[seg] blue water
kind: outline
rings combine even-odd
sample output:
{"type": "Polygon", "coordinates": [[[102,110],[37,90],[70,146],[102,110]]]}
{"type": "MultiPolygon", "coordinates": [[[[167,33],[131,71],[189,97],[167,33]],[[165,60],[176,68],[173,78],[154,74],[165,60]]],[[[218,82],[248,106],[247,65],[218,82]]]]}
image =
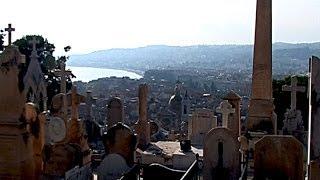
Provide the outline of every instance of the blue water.
{"type": "Polygon", "coordinates": [[[77,77],[72,79],[74,81],[78,81],[80,80],[84,82],[88,82],[92,80],[95,80],[99,78],[109,77],[113,76],[118,77],[128,77],[132,79],[138,79],[142,78],[142,76],[136,73],[123,70],[107,69],[103,68],[83,67],[79,67],[69,66],[65,69],[69,69],[73,71],[71,72],[77,77]]]}

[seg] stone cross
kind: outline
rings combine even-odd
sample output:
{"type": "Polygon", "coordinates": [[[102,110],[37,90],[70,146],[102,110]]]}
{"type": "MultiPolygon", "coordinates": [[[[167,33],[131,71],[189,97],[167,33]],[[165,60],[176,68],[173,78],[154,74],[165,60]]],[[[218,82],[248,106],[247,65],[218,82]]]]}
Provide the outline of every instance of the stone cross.
{"type": "Polygon", "coordinates": [[[36,38],[35,36],[32,37],[34,38],[27,43],[32,44],[32,51],[31,58],[35,57],[36,59],[37,55],[36,46],[39,42],[40,43],[36,38]]]}
{"type": "Polygon", "coordinates": [[[295,110],[296,108],[296,99],[297,101],[296,96],[297,92],[305,92],[306,90],[306,88],[302,86],[297,86],[297,83],[298,81],[296,76],[292,76],[291,79],[291,86],[285,85],[282,86],[282,91],[287,91],[291,92],[291,110],[295,110]]]}
{"type": "Polygon", "coordinates": [[[8,45],[11,45],[12,37],[12,36],[11,32],[15,31],[15,28],[12,27],[11,24],[8,24],[8,28],[4,28],[6,29],[4,30],[8,32],[8,45]]]}
{"type": "Polygon", "coordinates": [[[79,116],[78,110],[80,103],[85,102],[85,97],[77,93],[77,88],[76,86],[72,86],[71,95],[71,106],[72,108],[71,113],[72,111],[71,115],[71,119],[78,120],[79,116]]]}
{"type": "Polygon", "coordinates": [[[60,70],[58,71],[54,71],[54,73],[56,76],[60,76],[61,77],[60,88],[60,92],[64,94],[63,101],[63,111],[64,117],[67,117],[67,107],[66,90],[66,76],[67,76],[71,75],[71,71],[65,70],[65,66],[66,66],[64,61],[61,61],[60,64],[60,70]]]}
{"type": "Polygon", "coordinates": [[[228,126],[228,122],[229,114],[234,113],[235,113],[235,109],[231,107],[233,106],[226,100],[223,100],[220,104],[220,106],[216,108],[216,112],[220,113],[222,114],[222,118],[223,122],[222,125],[223,127],[227,127],[228,126]]]}

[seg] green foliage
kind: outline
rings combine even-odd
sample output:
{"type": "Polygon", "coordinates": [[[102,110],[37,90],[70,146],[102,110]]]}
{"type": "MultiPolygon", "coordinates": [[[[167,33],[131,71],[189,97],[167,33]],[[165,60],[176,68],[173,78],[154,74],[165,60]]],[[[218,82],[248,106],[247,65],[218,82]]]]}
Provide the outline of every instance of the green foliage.
{"type": "MultiPolygon", "coordinates": [[[[286,84],[287,85],[291,85],[291,77],[289,76],[284,79],[278,80],[273,79],[273,95],[274,99],[275,111],[277,115],[278,123],[278,129],[281,129],[283,126],[284,114],[288,108],[289,110],[290,108],[291,100],[291,96],[290,92],[286,92],[282,91],[282,86],[286,84]]],[[[305,129],[309,128],[308,127],[308,103],[307,92],[301,93],[303,92],[297,92],[297,110],[301,110],[305,129]]],[[[298,81],[298,86],[303,86],[307,88],[308,84],[308,77],[306,76],[299,76],[297,77],[298,81]]]]}
{"type": "Polygon", "coordinates": [[[55,47],[53,44],[49,43],[47,39],[45,39],[41,36],[37,35],[28,35],[19,39],[12,43],[17,46],[18,46],[20,52],[26,56],[26,65],[28,66],[30,62],[30,57],[32,50],[32,44],[28,43],[33,39],[34,36],[38,42],[39,41],[36,46],[38,56],[39,56],[38,60],[44,73],[45,73],[52,69],[52,67],[48,67],[44,65],[52,65],[53,62],[54,64],[52,57],[53,57],[53,53],[55,49],[55,47]],[[47,61],[52,61],[50,62],[45,62],[47,61]]]}
{"type": "Polygon", "coordinates": [[[3,45],[4,43],[4,38],[5,34],[4,36],[3,30],[0,30],[0,51],[3,51],[4,47],[3,45]]]}

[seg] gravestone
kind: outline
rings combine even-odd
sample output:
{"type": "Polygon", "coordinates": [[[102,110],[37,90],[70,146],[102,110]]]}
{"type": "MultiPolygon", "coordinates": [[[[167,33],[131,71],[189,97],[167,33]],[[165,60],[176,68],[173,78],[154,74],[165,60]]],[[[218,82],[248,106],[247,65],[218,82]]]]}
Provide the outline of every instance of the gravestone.
{"type": "Polygon", "coordinates": [[[134,156],[136,148],[137,142],[137,138],[131,128],[124,124],[119,122],[113,126],[108,130],[106,134],[103,135],[103,141],[105,148],[106,156],[103,160],[100,165],[97,169],[98,178],[111,179],[116,179],[120,178],[122,174],[128,171],[134,164],[134,156]],[[112,166],[109,165],[112,164],[112,166]]]}
{"type": "Polygon", "coordinates": [[[209,131],[205,138],[204,151],[203,164],[204,162],[203,173],[203,178],[207,180],[212,179],[227,179],[238,180],[240,176],[240,155],[239,151],[240,145],[235,134],[229,129],[224,127],[218,127],[209,131]]]}
{"type": "Polygon", "coordinates": [[[232,106],[235,110],[235,112],[230,114],[228,120],[228,125],[227,127],[233,131],[236,134],[240,136],[241,134],[240,123],[241,125],[240,118],[240,104],[241,98],[238,94],[233,91],[230,91],[223,99],[228,101],[232,106]]]}
{"type": "Polygon", "coordinates": [[[71,143],[78,144],[81,148],[81,150],[83,154],[83,164],[86,164],[91,162],[91,156],[90,149],[88,145],[86,132],[85,128],[84,123],[83,121],[79,119],[79,115],[78,112],[80,103],[85,102],[85,97],[77,93],[77,88],[76,86],[72,86],[71,95],[71,108],[72,106],[71,115],[71,119],[68,131],[68,142],[71,143]]]}
{"type": "Polygon", "coordinates": [[[143,150],[147,148],[147,147],[150,143],[150,123],[148,122],[147,111],[147,103],[148,89],[148,85],[146,84],[143,84],[139,85],[139,95],[138,93],[139,99],[139,119],[137,123],[135,125],[136,131],[138,135],[139,140],[138,141],[138,147],[143,150]]]}
{"type": "MultiPolygon", "coordinates": [[[[309,124],[309,157],[308,162],[313,162],[315,164],[319,164],[320,158],[320,130],[319,132],[320,126],[320,59],[317,57],[313,56],[310,58],[309,65],[310,76],[309,87],[309,95],[311,95],[310,100],[311,104],[311,109],[308,110],[311,111],[311,121],[309,124]]],[[[310,168],[311,174],[318,174],[316,173],[320,171],[320,166],[314,165],[312,166],[314,167],[310,168]]]]}
{"type": "Polygon", "coordinates": [[[298,140],[291,136],[285,136],[267,135],[255,143],[254,162],[254,179],[280,179],[301,180],[304,178],[303,163],[303,146],[298,140]]]}
{"type": "Polygon", "coordinates": [[[10,26],[5,30],[9,32],[9,46],[5,48],[2,54],[0,54],[0,82],[2,86],[0,89],[0,159],[0,179],[35,179],[35,173],[34,156],[32,138],[32,132],[28,123],[27,119],[23,116],[26,99],[25,93],[23,92],[24,88],[23,77],[18,75],[21,73],[19,68],[25,61],[25,57],[21,55],[17,47],[11,45],[11,33],[14,29],[10,26]]]}
{"type": "Polygon", "coordinates": [[[277,124],[273,118],[273,109],[274,111],[272,96],[272,4],[272,0],[257,0],[256,16],[255,37],[253,60],[252,88],[252,92],[250,102],[248,116],[248,131],[265,131],[270,134],[274,134],[274,126],[277,124]]]}
{"type": "Polygon", "coordinates": [[[230,125],[227,123],[231,122],[229,120],[229,115],[233,113],[235,113],[235,109],[231,107],[233,106],[227,101],[229,100],[224,100],[220,103],[219,107],[216,108],[216,112],[222,114],[222,127],[227,127],[230,125]]]}
{"type": "Polygon", "coordinates": [[[112,97],[108,102],[107,107],[107,121],[108,129],[119,122],[123,122],[123,118],[124,114],[123,109],[123,104],[120,98],[116,97],[112,97]]]}
{"type": "Polygon", "coordinates": [[[204,143],[204,139],[206,134],[213,128],[217,127],[217,117],[215,116],[213,111],[209,109],[196,109],[192,114],[192,116],[188,123],[188,139],[190,139],[192,144],[194,145],[198,145],[202,146],[204,143]]]}

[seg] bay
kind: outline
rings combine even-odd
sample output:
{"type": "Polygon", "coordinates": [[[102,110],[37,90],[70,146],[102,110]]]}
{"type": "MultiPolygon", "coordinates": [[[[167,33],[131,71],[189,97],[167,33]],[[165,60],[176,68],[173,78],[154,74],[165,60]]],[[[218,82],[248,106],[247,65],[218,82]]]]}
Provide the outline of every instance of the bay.
{"type": "Polygon", "coordinates": [[[132,79],[138,79],[142,78],[142,76],[136,73],[127,71],[125,70],[120,70],[103,68],[83,67],[67,66],[66,69],[70,69],[72,72],[76,77],[77,78],[73,78],[72,81],[80,81],[87,82],[101,78],[114,76],[117,77],[128,77],[132,79]]]}

